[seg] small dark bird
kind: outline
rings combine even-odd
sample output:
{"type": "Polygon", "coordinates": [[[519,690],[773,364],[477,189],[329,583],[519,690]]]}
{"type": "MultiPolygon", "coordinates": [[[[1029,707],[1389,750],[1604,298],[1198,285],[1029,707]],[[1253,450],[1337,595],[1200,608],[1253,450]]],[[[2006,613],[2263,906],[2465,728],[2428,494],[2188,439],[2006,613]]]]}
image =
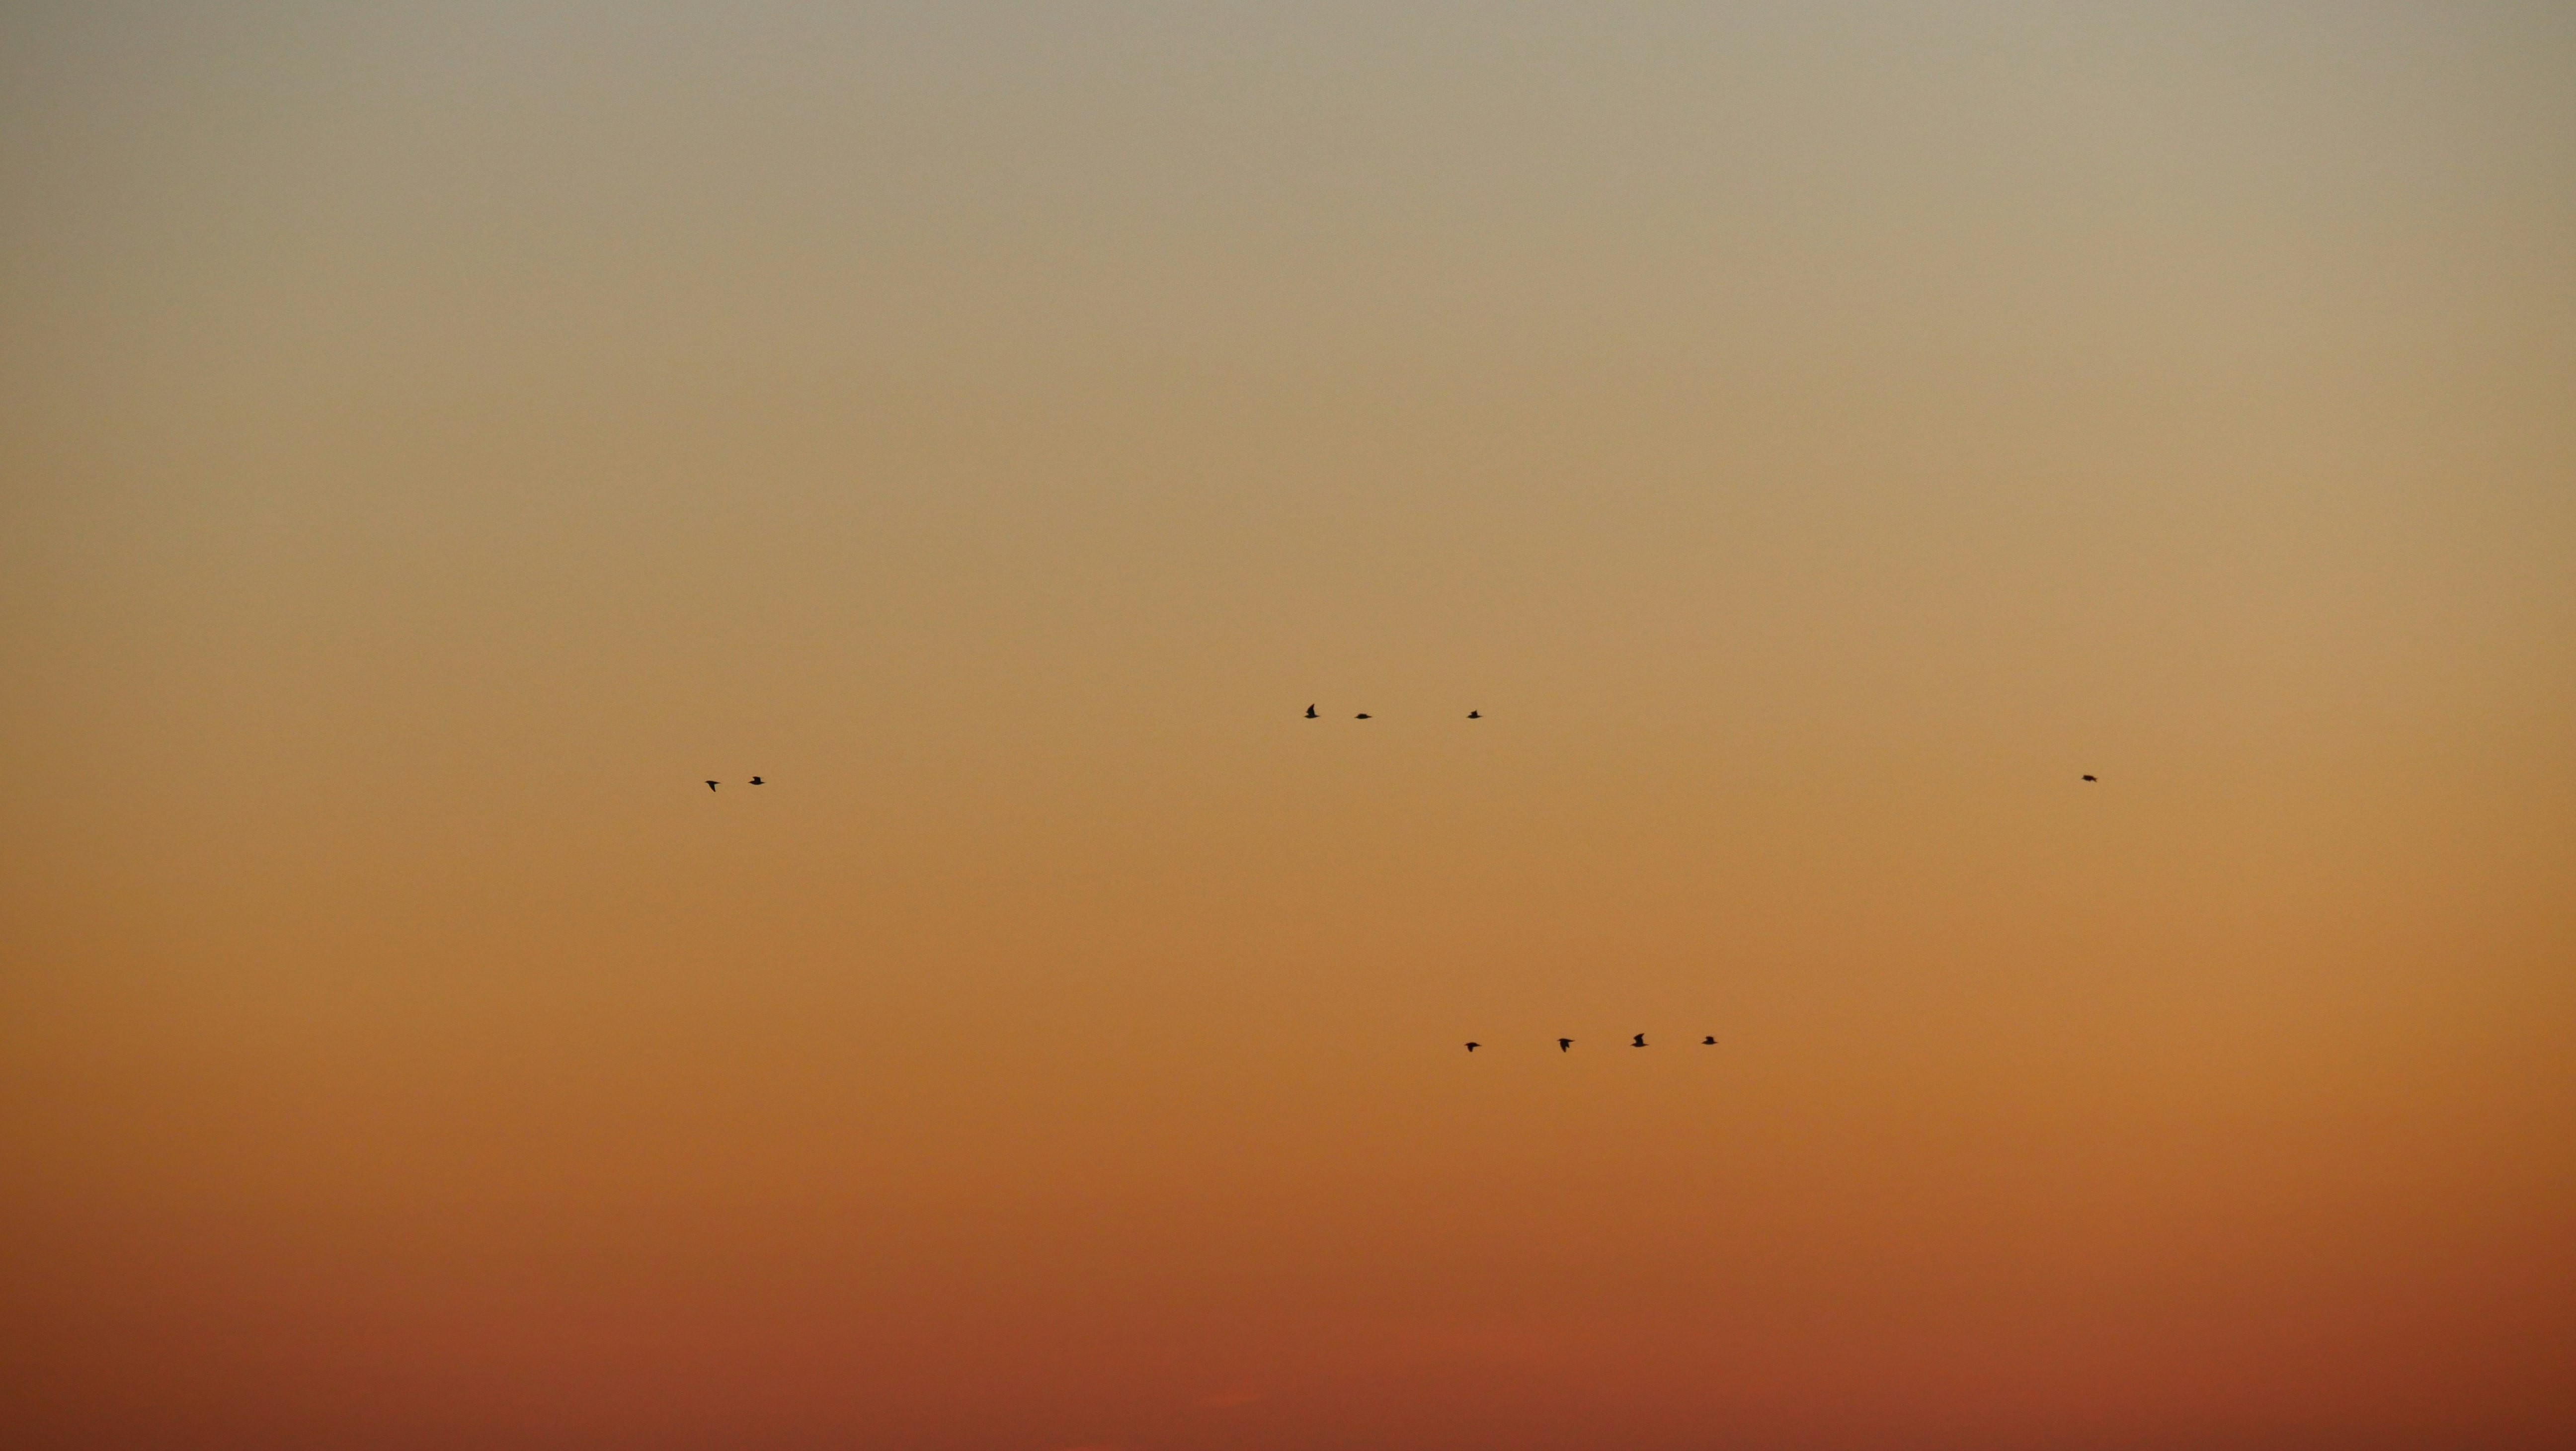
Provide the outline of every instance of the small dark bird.
{"type": "Polygon", "coordinates": [[[1355,716],[1355,719],[1364,720],[1372,718],[1368,713],[1360,713],[1355,716]]]}
{"type": "Polygon", "coordinates": [[[1471,710],[1467,718],[1470,719],[1480,719],[1480,712],[1475,710],[1471,710]]]}
{"type": "Polygon", "coordinates": [[[2087,774],[2080,778],[2085,782],[2096,782],[2097,778],[2093,775],[2087,774]]]}
{"type": "Polygon", "coordinates": [[[1471,1041],[1465,1044],[1467,1051],[1471,1053],[1475,1051],[1481,1044],[1471,1041]]]}
{"type": "Polygon", "coordinates": [[[1642,1048],[1648,1046],[1646,1039],[1644,1034],[1640,1033],[1633,1038],[1632,1046],[1642,1048]]]}
{"type": "Polygon", "coordinates": [[[705,783],[712,792],[716,790],[719,783],[713,780],[710,780],[705,783]]]}
{"type": "Polygon", "coordinates": [[[1718,1040],[1712,1035],[1704,1038],[1703,1045],[1707,1045],[1711,1046],[1716,1045],[1718,1040]]]}
{"type": "Polygon", "coordinates": [[[1304,718],[1311,719],[1319,718],[1315,705],[1311,704],[1304,713],[1304,718]]]}
{"type": "Polygon", "coordinates": [[[756,786],[765,784],[763,777],[755,776],[749,780],[748,784],[756,786]]]}
{"type": "Polygon", "coordinates": [[[1573,1040],[1569,1038],[1561,1038],[1558,1040],[1561,1052],[1566,1052],[1570,1051],[1570,1047],[1573,1040]]]}

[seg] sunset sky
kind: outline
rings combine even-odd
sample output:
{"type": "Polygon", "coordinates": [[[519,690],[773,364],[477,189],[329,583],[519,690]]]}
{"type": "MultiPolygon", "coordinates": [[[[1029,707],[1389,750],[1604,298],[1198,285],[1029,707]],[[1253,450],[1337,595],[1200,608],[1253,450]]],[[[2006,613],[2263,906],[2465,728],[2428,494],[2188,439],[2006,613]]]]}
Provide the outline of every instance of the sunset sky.
{"type": "Polygon", "coordinates": [[[320,3],[18,3],[0,12],[0,1441],[35,1450],[1302,1451],[1306,1449],[2522,1451],[2576,1445],[2576,8],[2561,4],[320,3]]]}

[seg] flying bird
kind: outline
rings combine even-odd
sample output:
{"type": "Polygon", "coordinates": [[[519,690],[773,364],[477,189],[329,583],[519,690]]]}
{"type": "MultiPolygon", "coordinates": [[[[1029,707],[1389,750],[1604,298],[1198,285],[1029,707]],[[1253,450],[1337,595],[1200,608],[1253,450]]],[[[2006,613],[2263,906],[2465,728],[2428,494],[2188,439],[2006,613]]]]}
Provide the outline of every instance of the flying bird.
{"type": "Polygon", "coordinates": [[[1644,1033],[1635,1034],[1632,1044],[1633,1047],[1642,1048],[1648,1046],[1644,1033]]]}
{"type": "Polygon", "coordinates": [[[1313,719],[1318,718],[1318,713],[1314,704],[1310,704],[1304,714],[1304,718],[1309,719],[1313,719]]]}
{"type": "Polygon", "coordinates": [[[1566,1052],[1570,1051],[1570,1047],[1573,1040],[1569,1038],[1561,1038],[1558,1040],[1561,1052],[1566,1052]]]}
{"type": "Polygon", "coordinates": [[[2090,774],[2084,774],[2081,779],[2085,782],[2097,782],[2097,777],[2090,774]]]}
{"type": "Polygon", "coordinates": [[[711,792],[716,790],[719,783],[714,780],[709,780],[704,783],[709,787],[711,792]]]}
{"type": "Polygon", "coordinates": [[[749,784],[756,786],[765,784],[762,777],[756,776],[749,780],[749,784]]]}
{"type": "Polygon", "coordinates": [[[1703,1045],[1707,1045],[1711,1046],[1716,1045],[1718,1040],[1712,1035],[1704,1038],[1703,1045]]]}
{"type": "Polygon", "coordinates": [[[1475,710],[1471,710],[1467,718],[1470,719],[1480,719],[1480,712],[1475,710]]]}
{"type": "Polygon", "coordinates": [[[1372,718],[1368,713],[1360,713],[1355,716],[1355,719],[1364,720],[1372,718]]]}
{"type": "Polygon", "coordinates": [[[1465,1045],[1467,1051],[1471,1053],[1475,1051],[1481,1045],[1477,1042],[1473,1041],[1469,1041],[1465,1045]]]}

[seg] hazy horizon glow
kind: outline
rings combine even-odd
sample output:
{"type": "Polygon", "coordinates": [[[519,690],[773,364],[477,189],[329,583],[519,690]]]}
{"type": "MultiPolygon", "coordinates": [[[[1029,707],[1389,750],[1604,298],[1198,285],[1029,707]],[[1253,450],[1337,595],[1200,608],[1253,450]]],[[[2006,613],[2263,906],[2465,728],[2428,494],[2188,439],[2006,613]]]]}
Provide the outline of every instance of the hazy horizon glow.
{"type": "Polygon", "coordinates": [[[0,742],[0,1417],[25,1447],[1841,1448],[2550,1448],[2576,1428],[2576,14],[2548,5],[309,5],[19,5],[0,18],[0,742]]]}

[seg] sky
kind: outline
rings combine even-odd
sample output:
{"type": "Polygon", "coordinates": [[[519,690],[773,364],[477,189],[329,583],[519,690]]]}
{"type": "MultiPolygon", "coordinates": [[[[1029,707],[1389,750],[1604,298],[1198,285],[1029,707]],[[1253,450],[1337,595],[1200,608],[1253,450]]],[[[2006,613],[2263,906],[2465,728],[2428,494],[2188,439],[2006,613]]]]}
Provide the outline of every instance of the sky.
{"type": "Polygon", "coordinates": [[[2576,12],[2558,4],[1581,4],[21,3],[0,7],[0,1313],[0,1410],[25,1448],[1275,1451],[1297,1448],[2550,1448],[2576,1432],[2576,12]]]}

